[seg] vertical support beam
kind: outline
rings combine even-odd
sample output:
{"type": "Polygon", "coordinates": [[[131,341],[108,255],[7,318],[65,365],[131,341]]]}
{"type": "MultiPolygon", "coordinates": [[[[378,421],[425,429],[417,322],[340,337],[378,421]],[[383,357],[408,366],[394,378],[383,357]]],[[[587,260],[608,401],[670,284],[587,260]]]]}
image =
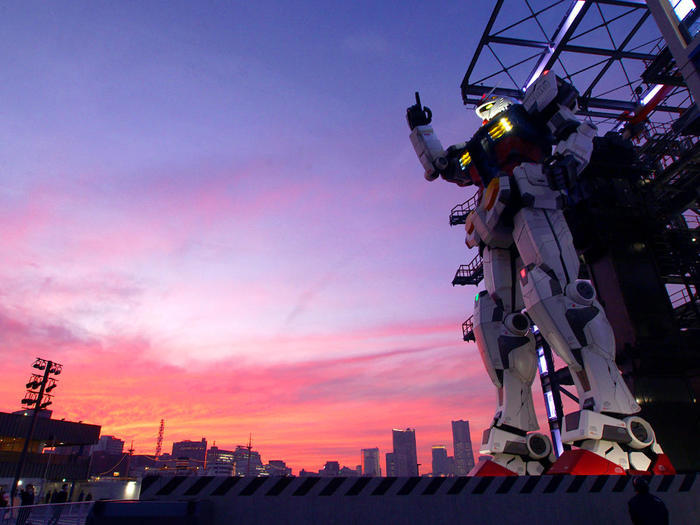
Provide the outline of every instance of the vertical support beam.
{"type": "Polygon", "coordinates": [[[557,458],[566,450],[570,448],[568,445],[564,445],[561,440],[561,430],[563,419],[563,406],[559,389],[559,383],[557,379],[551,349],[539,332],[536,332],[536,337],[538,357],[538,367],[542,388],[544,398],[544,402],[551,435],[554,452],[557,458]]]}

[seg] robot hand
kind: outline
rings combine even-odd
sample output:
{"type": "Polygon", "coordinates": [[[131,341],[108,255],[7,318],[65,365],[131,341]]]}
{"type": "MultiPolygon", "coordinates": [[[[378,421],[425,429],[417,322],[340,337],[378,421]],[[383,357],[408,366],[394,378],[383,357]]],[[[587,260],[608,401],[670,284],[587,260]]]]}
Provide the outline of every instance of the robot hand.
{"type": "Polygon", "coordinates": [[[407,108],[407,119],[410,129],[412,130],[417,126],[427,125],[431,123],[432,119],[432,111],[427,107],[422,107],[419,94],[417,91],[415,95],[417,103],[407,108]]]}
{"type": "Polygon", "coordinates": [[[449,165],[444,148],[435,134],[430,124],[432,119],[432,113],[430,109],[421,105],[419,94],[416,91],[416,104],[407,108],[407,120],[411,130],[410,139],[417,155],[425,171],[423,176],[429,181],[434,180],[445,173],[449,165]]]}
{"type": "Polygon", "coordinates": [[[545,159],[543,166],[543,172],[547,178],[550,188],[554,190],[567,190],[572,187],[577,178],[578,166],[578,162],[573,155],[564,155],[556,154],[545,159]]]}

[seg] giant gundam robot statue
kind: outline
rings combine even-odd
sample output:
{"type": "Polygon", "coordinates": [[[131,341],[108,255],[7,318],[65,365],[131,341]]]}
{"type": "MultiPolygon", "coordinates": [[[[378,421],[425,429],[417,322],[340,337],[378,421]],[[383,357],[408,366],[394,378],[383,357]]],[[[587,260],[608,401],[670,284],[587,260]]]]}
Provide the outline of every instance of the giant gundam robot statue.
{"type": "Polygon", "coordinates": [[[485,289],[477,294],[474,307],[474,336],[487,372],[497,390],[498,404],[491,426],[484,432],[480,452],[493,458],[477,466],[471,475],[535,475],[545,473],[620,474],[637,471],[667,473],[674,471],[656,439],[650,423],[635,415],[640,409],[614,362],[615,348],[613,332],[590,280],[580,279],[580,262],[563,212],[568,193],[591,158],[596,127],[575,117],[578,93],[574,87],[551,73],[543,75],[528,88],[521,104],[501,97],[487,97],[475,111],[484,124],[469,141],[443,148],[431,125],[432,115],[416,95],[416,104],[407,109],[410,138],[428,181],[442,178],[461,187],[475,185],[480,193],[480,203],[466,218],[466,244],[482,252],[485,289]],[[568,367],[578,392],[579,410],[564,417],[562,442],[575,447],[556,460],[549,437],[539,432],[530,388],[538,370],[534,326],[568,367]]]}

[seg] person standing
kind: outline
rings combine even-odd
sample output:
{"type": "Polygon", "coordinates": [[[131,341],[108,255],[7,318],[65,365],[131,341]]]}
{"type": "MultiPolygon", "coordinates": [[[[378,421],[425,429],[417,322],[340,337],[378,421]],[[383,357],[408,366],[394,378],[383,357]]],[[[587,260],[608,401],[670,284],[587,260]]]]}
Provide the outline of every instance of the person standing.
{"type": "Polygon", "coordinates": [[[64,507],[64,505],[67,501],[68,497],[67,484],[63,484],[60,492],[55,493],[52,499],[53,509],[53,513],[50,520],[48,521],[47,525],[57,525],[64,507]]]}
{"type": "Polygon", "coordinates": [[[633,480],[633,485],[636,495],[631,498],[628,503],[629,514],[634,525],[669,525],[669,514],[667,508],[661,499],[649,493],[649,484],[647,479],[642,477],[638,477],[633,480]]]}
{"type": "Polygon", "coordinates": [[[34,504],[35,495],[34,490],[34,486],[30,483],[26,488],[20,492],[20,504],[22,508],[19,510],[16,525],[24,525],[29,517],[31,511],[28,507],[34,504]]]}

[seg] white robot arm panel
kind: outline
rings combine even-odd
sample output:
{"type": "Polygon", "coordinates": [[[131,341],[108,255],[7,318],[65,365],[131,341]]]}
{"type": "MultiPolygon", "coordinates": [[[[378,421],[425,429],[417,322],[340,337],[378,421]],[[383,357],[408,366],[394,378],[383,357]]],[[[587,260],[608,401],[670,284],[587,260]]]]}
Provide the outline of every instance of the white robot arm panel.
{"type": "Polygon", "coordinates": [[[558,141],[554,153],[552,166],[556,180],[555,185],[564,188],[570,183],[572,178],[580,174],[588,164],[593,151],[593,140],[597,131],[596,127],[589,123],[580,121],[575,115],[578,93],[571,85],[553,74],[543,74],[529,87],[525,94],[523,105],[529,113],[542,119],[554,137],[558,141]]]}
{"type": "Polygon", "coordinates": [[[446,157],[446,153],[441,143],[435,134],[431,125],[420,125],[413,128],[410,135],[410,139],[416,153],[425,171],[424,177],[430,181],[434,180],[439,176],[440,172],[446,169],[448,165],[446,157]]]}

